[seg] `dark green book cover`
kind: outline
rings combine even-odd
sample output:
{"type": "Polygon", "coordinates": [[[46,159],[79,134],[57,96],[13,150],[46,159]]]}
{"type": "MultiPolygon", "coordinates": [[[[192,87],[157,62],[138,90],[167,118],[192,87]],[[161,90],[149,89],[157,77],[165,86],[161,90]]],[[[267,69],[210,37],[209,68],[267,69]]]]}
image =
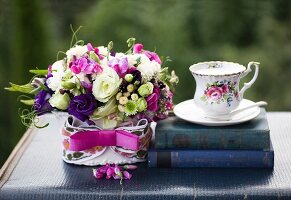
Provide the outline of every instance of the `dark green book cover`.
{"type": "Polygon", "coordinates": [[[155,132],[155,148],[160,149],[223,149],[265,150],[270,150],[270,132],[265,109],[262,108],[259,116],[252,120],[238,125],[214,127],[205,126],[187,122],[174,116],[158,122],[155,132]]]}

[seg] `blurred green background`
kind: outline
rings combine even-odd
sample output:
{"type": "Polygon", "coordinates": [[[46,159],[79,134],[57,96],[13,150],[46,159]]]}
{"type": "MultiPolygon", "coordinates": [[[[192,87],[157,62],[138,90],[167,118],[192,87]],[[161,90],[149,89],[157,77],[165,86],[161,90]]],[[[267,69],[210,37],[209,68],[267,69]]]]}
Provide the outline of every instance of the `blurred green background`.
{"type": "MultiPolygon", "coordinates": [[[[31,75],[28,70],[36,67],[45,68],[56,60],[56,55],[59,50],[65,51],[69,48],[71,36],[70,23],[76,28],[82,25],[83,27],[79,33],[79,38],[96,45],[107,45],[108,41],[113,40],[115,50],[122,51],[126,49],[126,40],[130,37],[136,37],[139,42],[143,43],[146,49],[153,50],[157,47],[157,52],[161,55],[169,55],[173,60],[170,64],[180,77],[180,83],[176,91],[175,103],[188,99],[193,96],[195,83],[188,70],[189,65],[197,62],[211,60],[223,60],[237,62],[245,65],[250,61],[259,61],[261,64],[259,77],[251,89],[246,92],[245,97],[254,101],[265,100],[269,103],[267,111],[291,111],[291,1],[287,0],[256,0],[179,0],[165,0],[161,1],[149,0],[140,1],[128,0],[81,0],[0,0],[0,83],[2,88],[8,85],[9,81],[21,84],[27,83],[30,79],[31,75]]],[[[0,118],[0,167],[24,132],[25,128],[21,123],[17,113],[21,103],[17,102],[18,94],[10,93],[0,88],[0,103],[1,107],[0,118]]]]}

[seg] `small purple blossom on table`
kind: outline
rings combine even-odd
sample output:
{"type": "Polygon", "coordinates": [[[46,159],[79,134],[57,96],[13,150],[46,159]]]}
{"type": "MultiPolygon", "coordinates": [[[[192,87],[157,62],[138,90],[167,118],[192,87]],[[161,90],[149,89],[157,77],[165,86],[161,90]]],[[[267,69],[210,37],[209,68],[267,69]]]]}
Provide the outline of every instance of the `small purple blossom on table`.
{"type": "Polygon", "coordinates": [[[93,176],[98,179],[102,179],[104,177],[107,179],[113,178],[116,180],[120,180],[120,184],[122,184],[122,180],[125,179],[130,179],[132,178],[132,174],[131,174],[126,170],[133,170],[137,169],[137,166],[133,165],[127,165],[121,166],[114,164],[109,164],[107,163],[106,165],[102,166],[97,169],[93,169],[93,176]]]}

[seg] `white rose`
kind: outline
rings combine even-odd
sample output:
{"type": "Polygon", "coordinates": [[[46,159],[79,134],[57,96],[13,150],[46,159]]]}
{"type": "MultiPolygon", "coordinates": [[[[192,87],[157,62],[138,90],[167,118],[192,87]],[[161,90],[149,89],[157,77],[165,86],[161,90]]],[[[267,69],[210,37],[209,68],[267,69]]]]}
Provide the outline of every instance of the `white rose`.
{"type": "Polygon", "coordinates": [[[142,61],[141,64],[139,64],[137,68],[141,73],[143,77],[144,78],[148,80],[152,78],[154,76],[160,73],[161,71],[161,65],[155,61],[151,61],[150,60],[146,61],[142,61]]]}
{"type": "Polygon", "coordinates": [[[66,54],[68,58],[68,60],[70,60],[74,57],[72,56],[77,56],[75,57],[79,58],[85,54],[85,52],[86,54],[88,50],[86,45],[84,46],[76,45],[76,46],[69,49],[66,53],[66,54]]]}
{"type": "Polygon", "coordinates": [[[117,93],[120,85],[122,81],[117,74],[114,69],[107,67],[105,68],[103,68],[103,72],[97,75],[96,78],[93,83],[93,94],[98,101],[103,102],[107,102],[111,97],[117,93]]]}
{"type": "Polygon", "coordinates": [[[61,82],[64,75],[65,67],[66,69],[65,64],[63,60],[58,60],[60,61],[56,61],[52,66],[52,75],[54,75],[46,80],[48,87],[54,91],[59,90],[61,86],[61,82]]]}
{"type": "Polygon", "coordinates": [[[49,102],[51,105],[52,106],[61,110],[65,110],[67,109],[69,105],[70,99],[69,95],[66,93],[62,94],[58,92],[54,94],[53,94],[51,98],[50,97],[49,102]]]}

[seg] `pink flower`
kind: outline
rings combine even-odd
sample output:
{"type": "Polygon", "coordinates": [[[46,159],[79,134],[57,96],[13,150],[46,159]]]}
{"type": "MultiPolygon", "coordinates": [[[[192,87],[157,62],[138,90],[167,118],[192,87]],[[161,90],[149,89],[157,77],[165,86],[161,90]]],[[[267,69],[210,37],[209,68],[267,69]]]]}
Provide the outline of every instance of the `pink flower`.
{"type": "Polygon", "coordinates": [[[133,50],[134,53],[141,53],[143,49],[143,45],[139,43],[138,43],[134,45],[133,50]]]}
{"type": "Polygon", "coordinates": [[[78,73],[83,72],[86,74],[89,74],[98,73],[102,72],[102,68],[98,63],[93,60],[88,58],[89,57],[82,57],[78,59],[75,58],[77,57],[73,57],[73,61],[71,62],[70,62],[69,66],[72,72],[76,74],[80,74],[78,73]]]}
{"type": "Polygon", "coordinates": [[[106,174],[106,179],[109,179],[113,177],[114,179],[121,180],[120,184],[122,184],[122,180],[125,179],[131,179],[132,175],[127,171],[125,170],[133,170],[137,168],[137,166],[133,165],[125,165],[122,167],[119,166],[115,164],[111,164],[113,165],[107,163],[105,166],[100,167],[97,169],[93,169],[93,176],[98,179],[102,179],[106,174]]]}
{"type": "Polygon", "coordinates": [[[221,88],[216,86],[214,86],[210,87],[206,92],[206,95],[208,98],[216,100],[221,99],[222,95],[223,92],[221,88]]]}
{"type": "Polygon", "coordinates": [[[224,93],[229,93],[229,86],[226,84],[225,84],[221,87],[223,92],[224,93]]]}
{"type": "Polygon", "coordinates": [[[161,61],[159,57],[155,52],[146,51],[144,52],[146,56],[151,60],[149,61],[153,61],[153,60],[160,64],[161,64],[161,61]]]}
{"type": "Polygon", "coordinates": [[[116,71],[118,75],[122,78],[124,77],[126,73],[129,68],[129,66],[128,61],[126,57],[122,58],[115,58],[111,59],[108,63],[108,65],[116,71]]]}
{"type": "Polygon", "coordinates": [[[123,171],[123,175],[124,179],[131,179],[132,175],[133,174],[131,174],[127,171],[123,171]]]}
{"type": "Polygon", "coordinates": [[[99,54],[99,49],[97,47],[93,47],[91,43],[88,43],[87,46],[88,52],[93,51],[94,51],[94,52],[99,58],[101,61],[103,58],[103,56],[99,54]]]}
{"type": "Polygon", "coordinates": [[[137,169],[137,166],[135,165],[125,165],[124,164],[123,169],[129,170],[133,170],[137,169]]]}

